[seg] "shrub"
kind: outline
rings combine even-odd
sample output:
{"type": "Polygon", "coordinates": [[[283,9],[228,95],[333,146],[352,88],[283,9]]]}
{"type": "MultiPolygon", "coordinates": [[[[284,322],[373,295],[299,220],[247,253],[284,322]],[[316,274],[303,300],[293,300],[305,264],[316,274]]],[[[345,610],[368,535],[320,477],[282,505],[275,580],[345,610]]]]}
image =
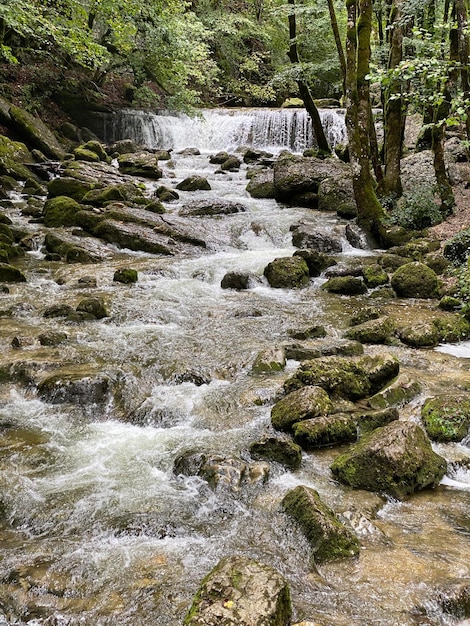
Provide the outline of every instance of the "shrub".
{"type": "Polygon", "coordinates": [[[405,193],[398,202],[396,207],[390,215],[392,223],[410,230],[420,230],[434,225],[443,221],[443,216],[438,205],[436,204],[434,191],[431,187],[421,186],[413,190],[405,193]]]}
{"type": "Polygon", "coordinates": [[[445,243],[443,253],[445,258],[446,258],[456,265],[464,265],[468,258],[470,250],[470,228],[463,229],[445,243]]]}

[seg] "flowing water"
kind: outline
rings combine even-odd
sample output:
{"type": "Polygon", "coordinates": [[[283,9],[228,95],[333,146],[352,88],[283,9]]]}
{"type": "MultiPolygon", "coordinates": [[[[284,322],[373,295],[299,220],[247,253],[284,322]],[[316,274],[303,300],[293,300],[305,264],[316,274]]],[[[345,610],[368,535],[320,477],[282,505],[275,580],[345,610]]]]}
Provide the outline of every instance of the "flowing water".
{"type": "MultiPolygon", "coordinates": [[[[284,380],[298,364],[289,361],[285,373],[255,376],[250,369],[259,351],[287,342],[289,330],[323,323],[331,337],[340,337],[351,314],[367,301],[363,297],[343,299],[320,291],[321,277],[302,290],[274,290],[262,278],[263,267],[276,257],[293,254],[290,226],[303,220],[343,233],[344,223],[332,216],[247,196],[245,173],[218,174],[207,158],[213,149],[232,148],[238,129],[223,144],[205,144],[206,133],[181,120],[182,138],[175,123],[173,165],[163,163],[165,184],[171,186],[192,172],[208,176],[213,191],[181,194],[180,202],[167,206],[170,213],[189,200],[206,196],[243,202],[247,212],[218,218],[190,218],[204,227],[209,247],[199,255],[169,258],[115,250],[108,260],[91,267],[48,262],[36,251],[23,262],[29,281],[0,296],[0,309],[11,309],[11,315],[0,318],[1,363],[30,364],[44,374],[59,362],[65,370],[105,373],[119,386],[119,399],[106,404],[77,406],[44,402],[27,384],[4,384],[0,391],[0,461],[1,491],[0,624],[99,626],[180,625],[201,580],[222,557],[240,553],[269,564],[285,575],[291,586],[295,618],[316,620],[324,626],[410,626],[415,624],[454,625],[459,620],[443,613],[435,598],[439,587],[470,577],[470,472],[450,470],[440,487],[399,502],[340,486],[330,476],[329,465],[340,449],[324,449],[304,455],[301,469],[294,473],[273,465],[267,482],[248,484],[239,489],[211,489],[203,479],[174,475],[173,463],[183,452],[198,451],[250,461],[248,446],[270,430],[270,409],[284,380]],[[284,493],[298,484],[309,485],[356,530],[363,546],[359,558],[312,568],[306,541],[279,507],[284,493]],[[103,321],[74,324],[42,318],[43,309],[55,302],[75,304],[83,295],[104,295],[112,315],[103,321]],[[70,338],[62,347],[48,348],[25,340],[23,349],[11,348],[12,337],[32,338],[47,329],[64,330],[70,338]],[[220,280],[229,269],[257,274],[260,281],[247,291],[221,290],[220,280]],[[134,287],[112,283],[115,269],[129,266],[139,270],[139,281],[134,287]],[[92,273],[97,278],[98,288],[80,287],[77,280],[92,273]],[[198,145],[201,156],[176,155],[176,148],[198,145]]],[[[458,355],[393,347],[404,369],[422,381],[424,394],[448,390],[451,384],[470,389],[470,363],[458,355]]],[[[396,303],[383,305],[399,317],[412,319],[433,303],[396,303]]],[[[438,452],[450,460],[470,457],[467,444],[439,446],[438,452]]],[[[402,418],[418,420],[421,397],[403,412],[402,418]]],[[[367,254],[344,243],[344,256],[367,254]]],[[[15,223],[23,221],[17,205],[8,210],[15,223]]],[[[371,353],[385,349],[366,348],[371,353]]]]}

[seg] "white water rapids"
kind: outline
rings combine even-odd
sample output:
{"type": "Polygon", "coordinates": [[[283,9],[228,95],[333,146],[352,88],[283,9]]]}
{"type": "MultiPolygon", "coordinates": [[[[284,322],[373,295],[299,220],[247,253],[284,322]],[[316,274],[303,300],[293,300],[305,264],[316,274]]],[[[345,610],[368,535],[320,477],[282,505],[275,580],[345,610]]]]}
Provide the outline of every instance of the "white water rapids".
{"type": "MultiPolygon", "coordinates": [[[[90,267],[26,259],[27,283],[13,286],[9,295],[2,294],[0,308],[12,307],[13,316],[0,318],[0,341],[4,360],[14,362],[64,363],[67,367],[99,370],[120,381],[120,405],[76,407],[44,402],[28,386],[3,384],[0,397],[0,497],[5,513],[0,519],[0,624],[42,626],[180,626],[201,580],[222,557],[240,553],[272,565],[290,581],[296,621],[311,619],[325,626],[409,626],[420,624],[443,626],[458,623],[433,604],[436,588],[450,580],[469,577],[468,472],[447,475],[447,486],[415,495],[405,502],[388,501],[375,494],[344,488],[332,480],[329,467],[339,449],[324,449],[304,455],[301,469],[294,473],[273,465],[268,482],[236,490],[213,490],[202,479],[174,475],[173,462],[187,450],[250,460],[248,446],[270,430],[270,410],[286,376],[298,365],[289,361],[287,373],[255,376],[250,369],[258,352],[289,340],[289,331],[323,323],[331,337],[340,337],[352,312],[369,302],[363,297],[343,299],[318,290],[322,279],[312,280],[307,288],[295,291],[270,289],[261,274],[273,258],[293,254],[290,227],[301,220],[341,232],[345,225],[334,216],[248,197],[244,165],[239,173],[220,174],[207,158],[212,150],[228,149],[246,141],[241,129],[224,139],[207,140],[199,122],[179,118],[172,126],[160,120],[173,138],[173,164],[163,163],[165,185],[172,186],[192,172],[208,176],[212,192],[181,193],[179,202],[167,205],[168,213],[175,212],[187,201],[205,196],[243,202],[247,212],[219,218],[190,218],[203,224],[212,247],[196,257],[161,257],[116,250],[111,259],[90,267]],[[279,507],[284,493],[300,483],[310,486],[355,528],[362,544],[361,557],[312,569],[306,540],[279,507]],[[78,295],[103,295],[110,304],[111,318],[74,325],[41,317],[45,307],[54,302],[76,302],[78,295]],[[46,329],[64,330],[70,340],[60,348],[11,347],[12,336],[35,336],[46,329]],[[220,280],[229,269],[257,274],[259,283],[243,293],[221,289],[220,280]],[[136,286],[118,285],[111,280],[116,267],[134,267],[140,274],[136,286]],[[77,288],[77,279],[92,273],[97,279],[97,289],[77,288]],[[201,376],[202,384],[178,380],[176,375],[189,370],[201,376]],[[177,149],[191,146],[202,148],[202,156],[177,155],[177,149]]],[[[404,370],[416,373],[426,389],[447,388],[444,372],[470,383],[469,367],[452,355],[386,347],[400,358],[404,370]]],[[[467,445],[440,448],[445,457],[470,455],[467,445]]],[[[407,417],[419,420],[419,406],[408,407],[407,417]]],[[[22,220],[15,206],[9,212],[15,222],[22,220]]],[[[345,245],[343,255],[363,254],[345,245]]],[[[273,140],[265,139],[261,147],[269,148],[273,140]]]]}

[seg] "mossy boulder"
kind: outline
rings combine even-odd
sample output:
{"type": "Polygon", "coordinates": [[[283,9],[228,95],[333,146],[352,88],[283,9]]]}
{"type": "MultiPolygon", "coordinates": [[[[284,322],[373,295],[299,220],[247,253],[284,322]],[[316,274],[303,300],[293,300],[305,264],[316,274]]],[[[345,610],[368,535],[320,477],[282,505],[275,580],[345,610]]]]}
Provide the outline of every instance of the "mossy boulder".
{"type": "Polygon", "coordinates": [[[333,293],[345,295],[360,295],[367,292],[367,287],[363,280],[352,276],[337,276],[331,278],[321,286],[323,290],[333,293]]]}
{"type": "Polygon", "coordinates": [[[18,269],[18,268],[7,263],[0,263],[0,283],[6,282],[9,283],[26,282],[26,278],[22,271],[18,269]]]}
{"type": "Polygon", "coordinates": [[[73,152],[75,160],[80,161],[94,162],[98,162],[102,159],[93,151],[88,149],[82,146],[78,146],[73,152]]]}
{"type": "Polygon", "coordinates": [[[292,428],[295,442],[301,446],[304,450],[310,450],[321,447],[338,444],[355,442],[357,438],[357,427],[355,419],[351,414],[343,413],[336,413],[324,416],[321,416],[295,423],[292,428]]]}
{"type": "Polygon", "coordinates": [[[176,185],[176,188],[181,191],[187,191],[210,190],[211,188],[210,183],[208,182],[207,178],[196,175],[188,177],[176,185]]]}
{"type": "Polygon", "coordinates": [[[405,257],[395,254],[389,252],[381,255],[378,259],[378,263],[385,271],[389,272],[393,272],[404,265],[408,264],[413,262],[413,258],[405,257]]]}
{"type": "Polygon", "coordinates": [[[251,285],[252,278],[251,278],[250,274],[239,272],[232,271],[226,273],[222,279],[221,284],[221,289],[234,289],[239,291],[249,289],[251,285]]]}
{"type": "MultiPolygon", "coordinates": [[[[35,161],[24,143],[13,141],[7,137],[0,135],[0,175],[3,177],[9,177],[12,181],[27,180],[32,177],[32,171],[23,164],[35,161]]],[[[7,188],[11,186],[7,184],[7,188]]]]}
{"type": "Polygon", "coordinates": [[[276,191],[274,185],[274,175],[272,169],[264,169],[251,177],[247,185],[246,190],[253,198],[266,198],[271,199],[276,197],[276,191]]]}
{"type": "Polygon", "coordinates": [[[256,459],[263,459],[279,463],[292,470],[296,470],[300,467],[302,458],[302,451],[300,446],[288,439],[267,436],[259,441],[255,442],[251,445],[249,450],[252,457],[256,459]]]}
{"type": "Polygon", "coordinates": [[[358,324],[348,329],[344,334],[345,338],[367,344],[385,344],[389,343],[396,330],[396,325],[390,317],[386,316],[383,316],[376,319],[371,319],[361,324],[358,324]]]}
{"type": "Polygon", "coordinates": [[[424,404],[421,411],[421,417],[427,433],[432,440],[443,442],[460,441],[467,435],[470,427],[470,395],[457,394],[452,396],[446,395],[439,396],[427,399],[424,404]]]}
{"type": "Polygon", "coordinates": [[[411,378],[405,374],[400,374],[395,380],[375,394],[368,398],[368,403],[370,407],[377,410],[395,406],[402,406],[410,402],[421,392],[421,385],[418,381],[411,378]]]}
{"type": "Polygon", "coordinates": [[[309,269],[305,260],[300,257],[284,257],[276,258],[265,267],[264,271],[264,275],[268,281],[269,285],[274,288],[296,288],[305,287],[310,281],[309,269]]]}
{"type": "Polygon", "coordinates": [[[113,282],[117,282],[125,284],[132,284],[138,281],[138,271],[130,268],[121,268],[123,269],[116,270],[113,276],[113,282]]]}
{"type": "Polygon", "coordinates": [[[80,301],[77,307],[76,306],[76,311],[88,314],[96,319],[101,319],[107,317],[109,317],[109,313],[107,307],[103,298],[99,297],[87,297],[80,301]]]}
{"type": "Polygon", "coordinates": [[[154,154],[144,151],[140,151],[140,152],[124,154],[118,157],[118,164],[121,172],[134,176],[139,176],[155,180],[161,178],[163,174],[158,165],[158,160],[154,154]]]}
{"type": "Polygon", "coordinates": [[[399,417],[399,410],[395,407],[388,407],[384,409],[364,411],[356,415],[357,423],[361,434],[367,433],[398,419],[399,417]]]}
{"type": "Polygon", "coordinates": [[[304,259],[307,264],[309,271],[310,277],[317,277],[327,268],[337,264],[336,260],[331,256],[313,249],[306,249],[302,250],[297,250],[293,256],[298,256],[304,259]]]}
{"type": "Polygon", "coordinates": [[[38,393],[40,397],[49,402],[54,404],[73,403],[81,405],[100,404],[102,405],[108,401],[112,386],[111,380],[108,376],[100,374],[85,374],[70,372],[59,372],[44,378],[38,385],[38,393]]]}
{"type": "Polygon", "coordinates": [[[66,196],[57,196],[46,201],[43,211],[44,224],[49,227],[71,226],[76,225],[76,213],[83,208],[77,201],[70,197],[66,196]]]}
{"type": "Polygon", "coordinates": [[[9,112],[13,124],[18,133],[30,144],[42,151],[47,157],[58,160],[62,160],[66,152],[53,133],[39,118],[16,106],[11,106],[9,112]]]}
{"type": "Polygon", "coordinates": [[[437,327],[431,322],[423,322],[401,328],[398,333],[400,340],[407,345],[418,348],[423,347],[433,347],[439,344],[439,333],[437,327]]]}
{"type": "Polygon", "coordinates": [[[143,192],[137,187],[129,183],[122,183],[124,184],[113,185],[109,185],[103,188],[93,189],[89,191],[83,196],[82,203],[98,206],[103,206],[114,201],[122,201],[120,202],[132,201],[138,198],[143,198],[143,192]]]}
{"type": "Polygon", "coordinates": [[[372,306],[365,306],[357,310],[352,316],[350,320],[350,325],[353,326],[359,325],[371,320],[377,319],[383,316],[383,314],[380,308],[372,306]]]}
{"type": "Polygon", "coordinates": [[[316,490],[300,485],[294,489],[288,492],[283,499],[282,505],[288,515],[296,520],[312,549],[312,555],[315,562],[322,563],[334,560],[353,557],[358,555],[360,548],[358,539],[339,519],[331,508],[322,501],[316,490]]]}
{"type": "Polygon", "coordinates": [[[392,287],[399,297],[408,298],[434,298],[438,296],[438,290],[439,282],[436,273],[426,265],[420,262],[413,262],[402,266],[393,273],[391,280],[392,287]]]}
{"type": "Polygon", "coordinates": [[[398,499],[402,499],[408,495],[425,488],[437,486],[448,468],[445,459],[434,452],[430,442],[422,428],[414,423],[397,420],[377,429],[354,444],[344,453],[337,457],[331,466],[332,474],[344,483],[356,488],[384,493],[398,499]]]}
{"type": "Polygon", "coordinates": [[[369,288],[373,288],[388,284],[389,280],[388,273],[378,264],[373,264],[369,265],[366,265],[363,270],[364,281],[369,288]]]}
{"type": "Polygon", "coordinates": [[[292,613],[289,586],[283,577],[271,567],[243,556],[224,557],[204,579],[183,622],[184,626],[220,626],[224,624],[259,626],[290,626],[292,613]]]}
{"type": "Polygon", "coordinates": [[[318,209],[321,211],[336,211],[339,216],[348,219],[354,218],[357,214],[357,209],[354,197],[351,172],[344,169],[343,175],[327,178],[321,181],[318,190],[318,209]]]}
{"type": "Polygon", "coordinates": [[[179,199],[179,196],[178,192],[172,189],[165,186],[161,185],[156,190],[154,194],[160,201],[165,202],[169,202],[174,201],[179,199]]]}
{"type": "Polygon", "coordinates": [[[439,342],[457,342],[470,338],[470,321],[461,315],[457,314],[438,318],[433,320],[433,324],[436,328],[438,332],[439,342]]]}
{"type": "Polygon", "coordinates": [[[283,348],[268,348],[261,351],[257,356],[253,364],[252,369],[253,372],[258,374],[267,373],[272,373],[283,370],[286,365],[286,357],[283,348]]]}
{"type": "Polygon", "coordinates": [[[97,183],[91,182],[68,176],[62,176],[54,179],[48,183],[47,188],[49,197],[66,196],[72,198],[78,202],[82,201],[83,197],[91,190],[99,186],[97,183]]]}
{"type": "Polygon", "coordinates": [[[109,162],[111,161],[110,157],[109,157],[103,144],[98,141],[94,140],[89,140],[79,148],[95,153],[98,156],[100,161],[109,162]]]}
{"type": "Polygon", "coordinates": [[[291,430],[293,424],[301,421],[330,413],[334,411],[334,406],[327,393],[321,388],[317,386],[306,386],[289,393],[278,401],[272,408],[271,413],[271,423],[275,429],[286,431],[291,430]]]}

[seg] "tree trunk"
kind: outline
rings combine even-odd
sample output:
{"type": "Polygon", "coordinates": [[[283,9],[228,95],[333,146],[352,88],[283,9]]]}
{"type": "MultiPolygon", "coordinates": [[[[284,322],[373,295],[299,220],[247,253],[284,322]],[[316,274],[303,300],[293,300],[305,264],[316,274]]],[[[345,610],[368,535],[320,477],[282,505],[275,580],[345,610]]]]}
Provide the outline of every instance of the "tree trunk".
{"type": "MultiPolygon", "coordinates": [[[[466,0],[455,0],[455,13],[457,25],[458,45],[458,51],[461,69],[461,88],[465,100],[468,101],[470,98],[469,61],[470,51],[469,38],[467,30],[468,24],[468,14],[466,0]]],[[[466,130],[467,140],[470,140],[470,108],[467,108],[466,130]]]]}
{"type": "Polygon", "coordinates": [[[349,143],[350,159],[353,178],[353,187],[358,216],[358,224],[368,232],[372,234],[378,234],[384,214],[383,208],[377,198],[370,165],[369,131],[370,127],[370,101],[368,84],[366,77],[369,71],[372,6],[371,0],[347,0],[346,4],[348,13],[346,44],[347,84],[347,100],[346,121],[349,143]]]}
{"type": "MultiPolygon", "coordinates": [[[[316,138],[319,150],[327,154],[331,154],[331,149],[326,138],[319,113],[307,84],[300,75],[297,80],[300,95],[304,103],[306,109],[311,118],[312,122],[313,131],[316,138]]],[[[300,64],[296,40],[296,27],[295,4],[295,0],[288,0],[292,8],[289,14],[289,39],[290,39],[288,56],[292,64],[296,65],[300,64]]]]}
{"type": "Polygon", "coordinates": [[[342,82],[342,96],[344,100],[346,93],[346,61],[344,51],[342,44],[337,21],[333,0],[328,0],[328,5],[330,17],[330,22],[332,29],[334,37],[338,55],[341,70],[342,82]]]}

